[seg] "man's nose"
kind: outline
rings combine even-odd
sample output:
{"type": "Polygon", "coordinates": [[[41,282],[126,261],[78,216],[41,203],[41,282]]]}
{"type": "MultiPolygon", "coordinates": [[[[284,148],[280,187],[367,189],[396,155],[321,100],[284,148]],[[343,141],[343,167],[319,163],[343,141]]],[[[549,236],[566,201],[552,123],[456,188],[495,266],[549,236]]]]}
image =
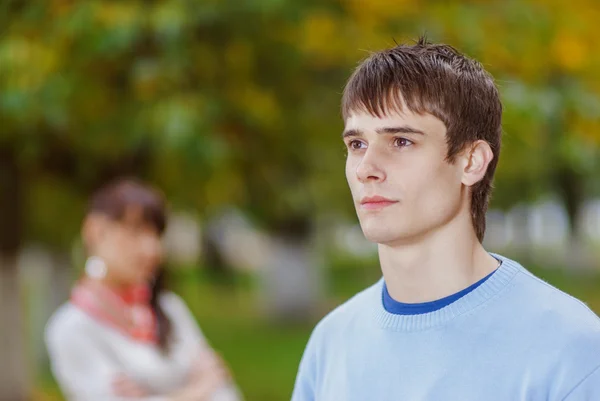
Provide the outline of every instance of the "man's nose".
{"type": "Polygon", "coordinates": [[[358,180],[363,183],[374,181],[382,181],[386,179],[386,175],[383,169],[380,165],[382,160],[381,155],[377,155],[376,149],[370,147],[365,153],[362,159],[356,168],[356,172],[358,180]]]}

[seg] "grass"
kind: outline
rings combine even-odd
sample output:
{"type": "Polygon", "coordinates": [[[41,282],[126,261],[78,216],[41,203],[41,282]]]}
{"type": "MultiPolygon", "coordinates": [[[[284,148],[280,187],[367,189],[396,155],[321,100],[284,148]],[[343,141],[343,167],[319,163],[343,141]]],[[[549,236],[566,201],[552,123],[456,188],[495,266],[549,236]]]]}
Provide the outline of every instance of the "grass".
{"type": "Polygon", "coordinates": [[[248,400],[276,401],[290,398],[297,367],[313,324],[297,326],[279,326],[268,322],[259,314],[254,290],[251,285],[219,286],[212,285],[203,277],[192,279],[179,277],[176,284],[177,292],[188,301],[190,308],[199,321],[205,335],[213,347],[221,353],[233,372],[237,383],[243,391],[248,400]]]}
{"type": "MultiPolygon", "coordinates": [[[[172,278],[172,288],[184,298],[199,321],[205,335],[214,348],[220,352],[229,365],[247,400],[278,401],[290,399],[297,368],[305,345],[315,322],[292,326],[272,325],[261,316],[257,307],[256,287],[251,277],[242,277],[230,285],[216,285],[204,274],[197,271],[177,271],[172,278]]],[[[332,269],[328,281],[330,295],[324,312],[347,299],[376,280],[380,275],[377,263],[373,261],[357,265],[351,262],[337,261],[332,269]]],[[[584,301],[593,309],[600,312],[600,274],[576,275],[563,270],[531,268],[532,272],[552,284],[584,301]]],[[[47,369],[41,377],[36,388],[35,401],[58,401],[62,399],[47,369]]]]}

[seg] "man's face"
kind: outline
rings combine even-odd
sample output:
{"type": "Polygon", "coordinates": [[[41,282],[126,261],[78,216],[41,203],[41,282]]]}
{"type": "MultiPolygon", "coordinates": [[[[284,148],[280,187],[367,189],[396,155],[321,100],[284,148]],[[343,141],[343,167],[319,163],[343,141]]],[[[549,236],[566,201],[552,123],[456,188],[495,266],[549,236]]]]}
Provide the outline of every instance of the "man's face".
{"type": "Polygon", "coordinates": [[[363,232],[370,241],[389,245],[410,243],[434,231],[452,220],[468,202],[467,189],[461,183],[464,166],[460,163],[452,164],[447,162],[446,128],[442,121],[430,114],[418,115],[405,109],[405,114],[393,113],[381,118],[362,112],[353,113],[346,120],[344,139],[348,152],[346,164],[346,175],[363,232]]]}

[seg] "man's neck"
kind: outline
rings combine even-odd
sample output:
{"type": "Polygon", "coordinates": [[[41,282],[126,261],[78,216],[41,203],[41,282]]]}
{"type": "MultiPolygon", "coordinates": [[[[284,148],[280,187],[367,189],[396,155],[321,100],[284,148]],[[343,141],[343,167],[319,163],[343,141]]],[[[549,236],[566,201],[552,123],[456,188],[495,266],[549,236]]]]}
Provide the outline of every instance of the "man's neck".
{"type": "Polygon", "coordinates": [[[459,220],[448,224],[418,241],[412,243],[399,245],[379,245],[379,258],[386,285],[392,298],[400,302],[409,303],[417,303],[437,300],[458,292],[483,278],[495,270],[498,266],[498,261],[485,250],[477,238],[469,220],[467,226],[459,220]]]}

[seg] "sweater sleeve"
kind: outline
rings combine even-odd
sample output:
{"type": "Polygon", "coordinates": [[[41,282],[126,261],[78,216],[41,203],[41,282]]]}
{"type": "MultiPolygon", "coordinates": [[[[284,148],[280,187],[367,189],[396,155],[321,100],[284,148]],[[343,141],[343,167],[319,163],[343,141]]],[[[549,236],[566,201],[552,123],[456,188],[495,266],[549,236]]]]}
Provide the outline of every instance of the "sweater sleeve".
{"type": "Polygon", "coordinates": [[[211,349],[197,322],[185,303],[179,296],[171,292],[166,292],[161,297],[161,302],[181,340],[186,344],[190,352],[199,352],[205,349],[211,349]]]}
{"type": "MultiPolygon", "coordinates": [[[[87,333],[83,327],[75,330],[63,321],[57,324],[53,324],[48,327],[45,334],[45,339],[50,358],[52,371],[67,400],[72,401],[123,401],[134,400],[129,398],[123,398],[115,396],[112,390],[112,381],[120,373],[117,364],[111,357],[110,353],[104,352],[102,345],[92,333],[87,333]]],[[[162,397],[146,397],[144,398],[135,398],[136,401],[168,401],[162,397]]]]}
{"type": "MultiPolygon", "coordinates": [[[[202,352],[208,350],[212,352],[212,349],[203,334],[195,318],[183,300],[176,294],[169,292],[164,294],[162,300],[166,310],[168,311],[173,322],[176,326],[182,341],[186,344],[187,350],[200,356],[202,352]]],[[[232,382],[218,389],[211,397],[211,401],[241,401],[243,398],[239,390],[232,382]]]]}
{"type": "Polygon", "coordinates": [[[600,366],[599,366],[589,374],[573,389],[569,393],[562,401],[593,401],[600,400],[600,366]]]}
{"type": "Polygon", "coordinates": [[[298,371],[292,396],[292,401],[314,401],[316,398],[316,387],[317,367],[315,337],[316,328],[309,340],[302,357],[298,371]]]}

